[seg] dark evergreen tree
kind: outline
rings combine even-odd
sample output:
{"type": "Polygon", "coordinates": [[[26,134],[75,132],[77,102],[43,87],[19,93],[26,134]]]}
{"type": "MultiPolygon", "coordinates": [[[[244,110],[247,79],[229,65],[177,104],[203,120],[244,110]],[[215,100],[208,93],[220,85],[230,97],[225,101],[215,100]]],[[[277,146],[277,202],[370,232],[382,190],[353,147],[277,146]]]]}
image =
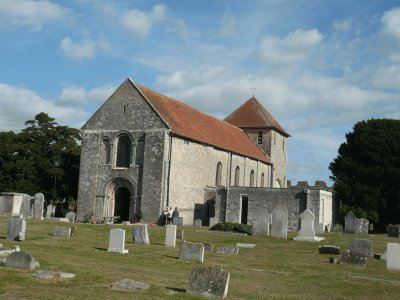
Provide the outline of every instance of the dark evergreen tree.
{"type": "Polygon", "coordinates": [[[341,214],[345,214],[349,210],[353,210],[357,217],[366,217],[373,223],[377,224],[382,231],[390,223],[400,224],[400,120],[386,119],[373,119],[366,121],[362,121],[355,124],[352,132],[346,134],[346,142],[339,147],[339,154],[330,165],[336,196],[342,203],[341,214]]]}

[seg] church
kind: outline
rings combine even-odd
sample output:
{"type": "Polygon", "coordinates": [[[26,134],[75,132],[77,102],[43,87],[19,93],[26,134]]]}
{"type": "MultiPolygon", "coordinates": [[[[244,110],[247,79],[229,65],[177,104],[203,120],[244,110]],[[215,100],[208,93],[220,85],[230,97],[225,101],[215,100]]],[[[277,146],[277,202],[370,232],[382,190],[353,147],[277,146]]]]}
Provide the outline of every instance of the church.
{"type": "MultiPolygon", "coordinates": [[[[202,219],[206,225],[210,217],[219,216],[221,221],[227,220],[251,224],[251,207],[253,198],[255,206],[259,201],[271,203],[263,208],[271,211],[271,204],[277,199],[289,207],[293,205],[295,217],[307,207],[307,200],[299,196],[304,190],[293,192],[288,197],[276,195],[277,191],[285,190],[287,182],[286,174],[288,134],[265,108],[253,96],[223,120],[218,119],[195,109],[179,101],[145,87],[128,78],[109,98],[82,127],[81,159],[78,198],[77,220],[84,220],[90,217],[98,221],[109,219],[116,219],[120,221],[137,221],[137,212],[141,211],[143,223],[160,223],[164,207],[178,207],[184,225],[192,225],[195,219],[202,219]],[[235,207],[237,202],[239,213],[231,212],[230,208],[235,207]],[[273,192],[273,200],[267,201],[269,192],[273,192]],[[248,198],[249,191],[256,196],[248,198]],[[231,200],[229,195],[236,195],[231,200]]],[[[319,204],[315,209],[319,210],[319,204]]]]}

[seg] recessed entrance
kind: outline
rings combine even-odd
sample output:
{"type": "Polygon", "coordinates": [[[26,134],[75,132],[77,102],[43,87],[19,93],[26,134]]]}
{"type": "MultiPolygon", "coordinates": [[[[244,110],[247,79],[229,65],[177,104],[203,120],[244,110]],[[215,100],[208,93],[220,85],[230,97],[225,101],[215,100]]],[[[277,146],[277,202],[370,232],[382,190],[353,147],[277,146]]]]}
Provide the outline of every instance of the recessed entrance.
{"type": "Polygon", "coordinates": [[[115,201],[114,212],[114,216],[118,216],[120,217],[120,221],[129,221],[130,198],[131,197],[130,192],[126,187],[119,187],[115,192],[115,201]]]}
{"type": "Polygon", "coordinates": [[[241,224],[247,224],[248,206],[248,196],[241,196],[241,224]]]}

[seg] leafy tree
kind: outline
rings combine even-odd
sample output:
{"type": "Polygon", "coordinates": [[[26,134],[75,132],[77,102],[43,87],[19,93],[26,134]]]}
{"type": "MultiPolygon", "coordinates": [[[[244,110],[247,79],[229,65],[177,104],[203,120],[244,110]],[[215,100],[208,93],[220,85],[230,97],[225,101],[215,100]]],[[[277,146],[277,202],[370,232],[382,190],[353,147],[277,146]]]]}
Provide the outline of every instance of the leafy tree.
{"type": "Polygon", "coordinates": [[[25,122],[26,128],[17,134],[10,132],[4,133],[0,133],[0,141],[3,146],[0,152],[0,169],[5,170],[0,177],[0,190],[5,191],[16,191],[26,193],[32,195],[39,191],[44,193],[45,197],[50,200],[61,199],[71,197],[76,197],[77,193],[79,170],[79,163],[80,149],[79,142],[81,138],[79,130],[65,126],[58,125],[55,120],[44,113],[39,113],[34,120],[29,120],[25,122]]]}
{"type": "Polygon", "coordinates": [[[346,142],[339,147],[339,154],[329,166],[332,173],[331,179],[335,182],[334,187],[336,195],[342,204],[342,215],[351,210],[359,217],[366,217],[372,222],[378,224],[380,229],[384,229],[390,223],[400,223],[400,120],[386,119],[372,119],[367,121],[362,121],[355,124],[352,132],[346,134],[346,142]]]}

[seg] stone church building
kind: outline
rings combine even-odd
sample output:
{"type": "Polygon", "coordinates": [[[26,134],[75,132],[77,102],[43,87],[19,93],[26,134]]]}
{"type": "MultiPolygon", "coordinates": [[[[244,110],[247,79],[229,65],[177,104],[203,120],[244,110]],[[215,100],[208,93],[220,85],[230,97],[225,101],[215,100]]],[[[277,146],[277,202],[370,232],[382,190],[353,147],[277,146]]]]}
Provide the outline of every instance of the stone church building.
{"type": "MultiPolygon", "coordinates": [[[[287,142],[289,135],[260,103],[253,97],[248,100],[223,121],[199,111],[183,103],[145,87],[127,79],[94,114],[82,127],[81,161],[78,197],[78,219],[82,220],[91,216],[98,220],[117,217],[122,221],[135,221],[135,212],[142,211],[144,222],[153,223],[160,222],[164,206],[178,207],[185,225],[191,225],[194,219],[200,218],[206,222],[209,218],[217,215],[230,221],[229,208],[229,194],[241,196],[248,190],[259,192],[286,188],[287,142]]],[[[301,205],[297,196],[291,195],[285,202],[296,201],[295,207],[296,215],[307,206],[307,201],[301,205]]],[[[246,212],[252,210],[243,207],[241,199],[239,209],[246,212]]],[[[238,222],[252,222],[247,216],[238,222]]],[[[246,204],[251,206],[252,199],[248,198],[246,204]]]]}

